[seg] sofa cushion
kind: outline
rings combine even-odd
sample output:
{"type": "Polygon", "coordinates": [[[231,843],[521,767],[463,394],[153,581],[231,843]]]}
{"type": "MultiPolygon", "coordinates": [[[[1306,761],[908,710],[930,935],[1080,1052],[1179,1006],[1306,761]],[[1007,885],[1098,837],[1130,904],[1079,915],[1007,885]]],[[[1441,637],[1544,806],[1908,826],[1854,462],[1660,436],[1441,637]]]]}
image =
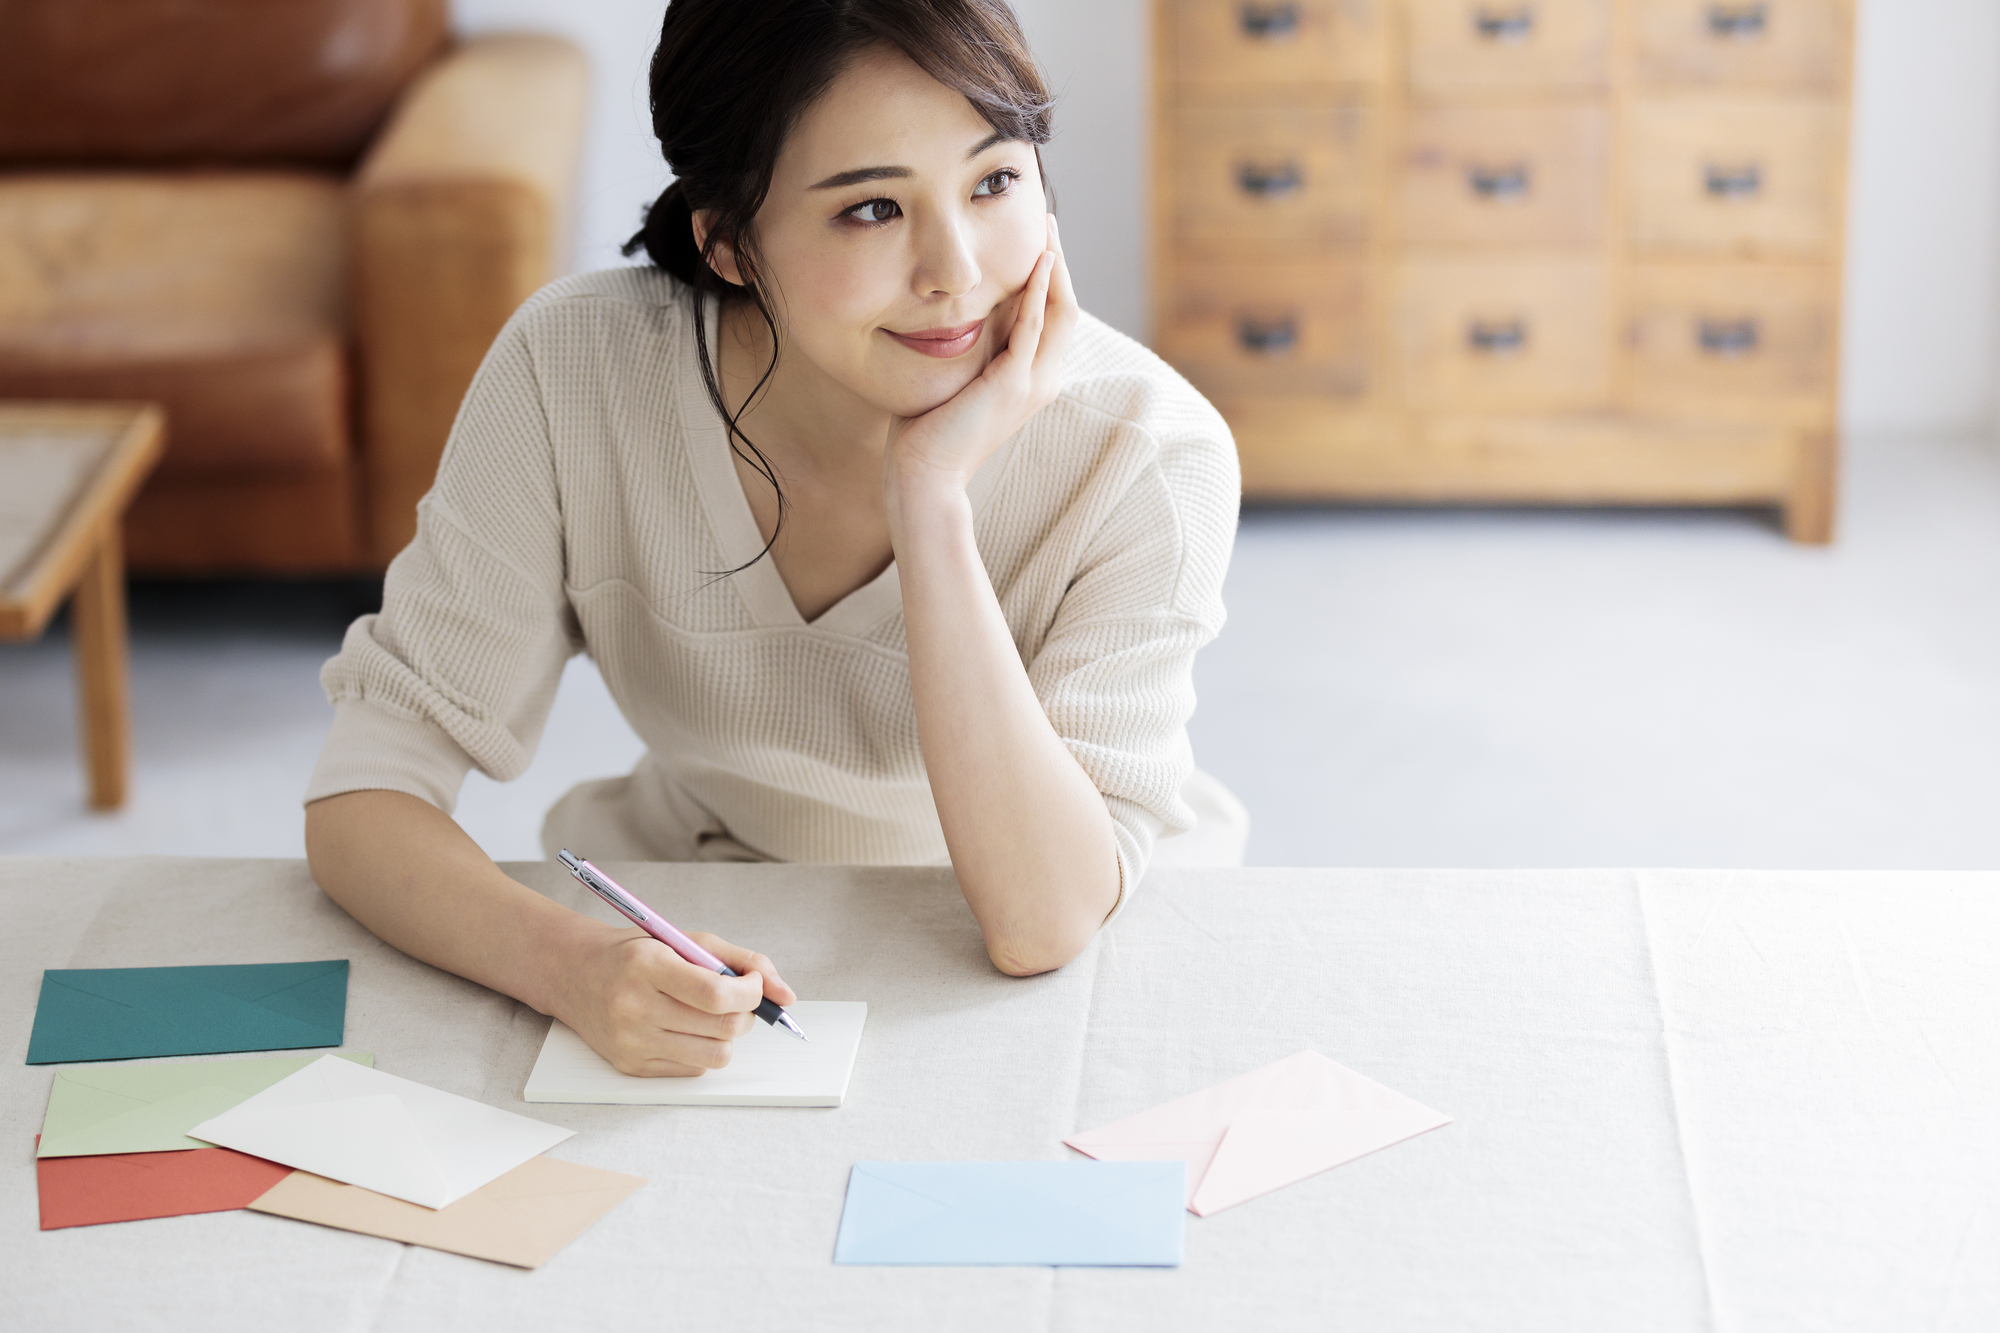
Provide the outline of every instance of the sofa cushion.
{"type": "Polygon", "coordinates": [[[446,0],[7,0],[0,4],[0,163],[352,163],[407,85],[447,42],[446,0]]]}
{"type": "Polygon", "coordinates": [[[348,368],[345,344],[346,243],[344,185],[335,177],[306,173],[0,174],[0,398],[150,399],[167,407],[169,442],[159,473],[313,471],[338,465],[350,451],[348,368]]]}

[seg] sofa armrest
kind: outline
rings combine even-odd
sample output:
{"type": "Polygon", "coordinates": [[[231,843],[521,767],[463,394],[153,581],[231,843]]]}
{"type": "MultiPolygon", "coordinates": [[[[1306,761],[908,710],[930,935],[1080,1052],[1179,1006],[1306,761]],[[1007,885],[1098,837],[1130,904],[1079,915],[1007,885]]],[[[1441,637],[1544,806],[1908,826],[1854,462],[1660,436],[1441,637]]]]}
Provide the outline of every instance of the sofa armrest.
{"type": "Polygon", "coordinates": [[[560,272],[567,260],[588,93],[588,69],[581,51],[557,38],[512,34],[464,44],[429,69],[411,88],[353,179],[353,323],[362,391],[359,416],[370,552],[384,565],[414,536],[416,502],[428,489],[461,399],[496,334],[522,301],[560,272]]]}

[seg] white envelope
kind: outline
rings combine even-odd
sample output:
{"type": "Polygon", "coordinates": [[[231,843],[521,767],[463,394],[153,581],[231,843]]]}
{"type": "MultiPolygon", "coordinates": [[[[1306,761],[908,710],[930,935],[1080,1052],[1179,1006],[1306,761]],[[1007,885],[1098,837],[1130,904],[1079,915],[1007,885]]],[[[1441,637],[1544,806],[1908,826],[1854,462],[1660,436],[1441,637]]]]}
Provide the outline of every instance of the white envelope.
{"type": "Polygon", "coordinates": [[[328,1055],[187,1132],[192,1137],[435,1209],[449,1205],[575,1133],[328,1055]]]}

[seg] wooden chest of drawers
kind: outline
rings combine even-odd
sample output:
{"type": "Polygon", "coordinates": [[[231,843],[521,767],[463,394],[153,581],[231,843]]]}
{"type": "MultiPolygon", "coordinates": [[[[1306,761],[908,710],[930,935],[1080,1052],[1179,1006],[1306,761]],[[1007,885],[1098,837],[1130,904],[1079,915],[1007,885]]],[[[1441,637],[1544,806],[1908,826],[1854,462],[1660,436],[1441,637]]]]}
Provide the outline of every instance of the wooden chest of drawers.
{"type": "Polygon", "coordinates": [[[1778,505],[1796,539],[1829,539],[1835,469],[1838,327],[1853,0],[1155,0],[1154,346],[1217,403],[1233,425],[1250,498],[1449,502],[1778,505]]]}

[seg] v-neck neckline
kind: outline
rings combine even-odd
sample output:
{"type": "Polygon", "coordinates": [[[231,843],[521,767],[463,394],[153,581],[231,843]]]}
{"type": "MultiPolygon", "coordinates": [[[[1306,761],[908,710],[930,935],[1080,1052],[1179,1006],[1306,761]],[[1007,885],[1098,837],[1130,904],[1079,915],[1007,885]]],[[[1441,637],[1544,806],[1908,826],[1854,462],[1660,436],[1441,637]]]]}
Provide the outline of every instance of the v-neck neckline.
{"type": "MultiPolygon", "coordinates": [[[[846,594],[809,622],[803,617],[769,553],[758,558],[766,545],[728,447],[727,426],[709,397],[696,356],[690,351],[680,365],[682,414],[697,488],[727,569],[739,570],[729,577],[758,627],[807,629],[857,637],[901,609],[900,575],[894,557],[877,576],[846,594]]],[[[976,520],[993,491],[1014,446],[1011,438],[983,462],[967,488],[976,520]]],[[[691,297],[708,301],[705,313],[710,357],[719,377],[719,303],[715,297],[691,297]]]]}

